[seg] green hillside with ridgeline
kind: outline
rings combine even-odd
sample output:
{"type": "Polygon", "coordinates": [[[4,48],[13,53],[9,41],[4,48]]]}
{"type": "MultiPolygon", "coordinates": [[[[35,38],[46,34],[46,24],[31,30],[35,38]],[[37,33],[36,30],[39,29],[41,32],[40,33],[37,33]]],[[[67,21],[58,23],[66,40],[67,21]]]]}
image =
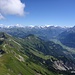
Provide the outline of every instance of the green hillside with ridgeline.
{"type": "Polygon", "coordinates": [[[71,57],[67,57],[70,52],[66,49],[65,49],[61,46],[58,44],[53,43],[55,42],[49,41],[45,41],[36,36],[31,34],[22,39],[23,38],[17,38],[13,37],[10,35],[3,32],[1,32],[0,35],[0,75],[62,75],[60,74],[65,75],[72,74],[74,73],[71,73],[75,68],[74,69],[75,64],[71,57]]]}

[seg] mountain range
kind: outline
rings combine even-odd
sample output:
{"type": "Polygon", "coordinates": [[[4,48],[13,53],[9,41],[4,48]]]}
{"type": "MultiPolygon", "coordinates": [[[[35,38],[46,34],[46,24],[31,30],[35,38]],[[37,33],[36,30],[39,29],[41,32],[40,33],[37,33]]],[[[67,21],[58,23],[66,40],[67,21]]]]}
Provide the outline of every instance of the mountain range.
{"type": "Polygon", "coordinates": [[[75,33],[75,27],[68,28],[64,28],[60,27],[48,26],[50,27],[13,27],[5,28],[7,27],[2,28],[1,26],[0,31],[0,75],[74,75],[75,73],[75,49],[74,45],[75,37],[74,39],[75,33]]]}
{"type": "Polygon", "coordinates": [[[67,28],[60,27],[56,26],[58,27],[52,26],[30,26],[22,27],[12,26],[14,27],[10,26],[8,27],[1,27],[0,30],[1,32],[5,32],[10,34],[11,35],[15,36],[16,37],[21,37],[22,38],[30,34],[33,34],[40,37],[41,38],[45,40],[46,39],[47,40],[52,39],[57,37],[55,36],[57,36],[61,33],[67,29],[67,28]]]}

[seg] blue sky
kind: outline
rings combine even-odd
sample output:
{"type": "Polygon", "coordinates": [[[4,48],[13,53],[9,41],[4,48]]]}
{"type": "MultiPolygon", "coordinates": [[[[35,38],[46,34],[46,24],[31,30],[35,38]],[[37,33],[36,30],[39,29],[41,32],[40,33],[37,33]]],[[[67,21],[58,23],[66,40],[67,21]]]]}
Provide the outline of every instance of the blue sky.
{"type": "Polygon", "coordinates": [[[24,10],[26,13],[25,15],[21,16],[9,14],[6,14],[2,12],[1,13],[4,17],[4,19],[0,19],[0,24],[9,25],[14,25],[19,24],[28,26],[29,25],[51,25],[66,26],[74,26],[75,24],[75,0],[22,0],[20,1],[24,4],[25,2],[25,6],[24,10]]]}

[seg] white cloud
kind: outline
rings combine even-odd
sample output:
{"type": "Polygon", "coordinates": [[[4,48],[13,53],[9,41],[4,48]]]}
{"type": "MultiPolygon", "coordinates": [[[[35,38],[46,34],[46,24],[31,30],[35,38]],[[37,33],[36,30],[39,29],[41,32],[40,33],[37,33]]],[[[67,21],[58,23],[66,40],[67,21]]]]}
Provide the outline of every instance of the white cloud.
{"type": "Polygon", "coordinates": [[[0,0],[0,13],[4,15],[16,15],[23,16],[25,14],[24,10],[25,6],[26,5],[22,3],[21,0],[0,0]]]}
{"type": "Polygon", "coordinates": [[[4,17],[0,12],[0,20],[3,19],[4,19],[4,17]]]}

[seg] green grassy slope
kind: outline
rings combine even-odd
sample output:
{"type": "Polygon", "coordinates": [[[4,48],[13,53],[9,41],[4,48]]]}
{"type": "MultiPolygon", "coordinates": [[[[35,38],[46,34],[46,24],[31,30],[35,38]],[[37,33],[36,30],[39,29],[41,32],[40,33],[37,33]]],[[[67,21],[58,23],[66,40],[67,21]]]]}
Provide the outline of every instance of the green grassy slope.
{"type": "MultiPolygon", "coordinates": [[[[39,59],[37,63],[33,62],[36,61],[34,58],[32,59],[28,56],[30,55],[26,55],[28,54],[24,52],[23,53],[24,49],[27,50],[26,45],[25,47],[23,46],[19,43],[14,40],[13,37],[8,35],[4,33],[1,33],[0,36],[1,34],[0,41],[1,44],[0,45],[0,50],[4,51],[4,52],[2,55],[0,52],[0,75],[59,75],[49,70],[43,65],[40,63],[39,64],[39,59]]],[[[41,57],[43,60],[44,58],[44,54],[40,53],[40,55],[38,51],[37,53],[36,50],[34,51],[30,48],[28,49],[30,49],[32,50],[28,53],[33,53],[34,55],[36,51],[37,55],[36,53],[37,56],[35,57],[41,57]]],[[[46,56],[45,55],[46,58],[45,59],[50,59],[46,56]]]]}
{"type": "MultiPolygon", "coordinates": [[[[0,33],[0,75],[71,75],[70,71],[63,71],[59,69],[59,70],[54,67],[57,65],[60,67],[58,68],[65,68],[65,66],[67,66],[67,67],[70,66],[69,64],[74,64],[70,57],[67,58],[67,55],[63,52],[68,52],[66,53],[70,52],[64,47],[59,45],[60,44],[55,44],[54,42],[48,41],[48,42],[41,39],[33,35],[30,35],[26,37],[23,39],[19,38],[15,38],[10,35],[4,33],[0,33]],[[65,64],[65,63],[69,63],[66,65],[65,64]]],[[[70,65],[73,66],[75,66],[75,65],[70,65]]]]}

